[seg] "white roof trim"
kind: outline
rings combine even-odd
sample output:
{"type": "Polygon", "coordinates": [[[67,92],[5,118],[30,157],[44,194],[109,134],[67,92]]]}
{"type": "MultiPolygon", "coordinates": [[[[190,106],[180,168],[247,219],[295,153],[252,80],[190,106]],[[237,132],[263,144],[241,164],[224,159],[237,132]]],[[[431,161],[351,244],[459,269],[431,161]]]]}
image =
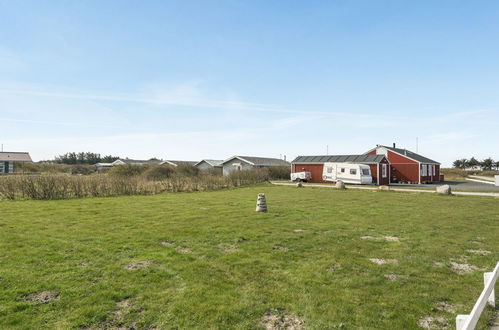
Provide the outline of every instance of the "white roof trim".
{"type": "Polygon", "coordinates": [[[173,166],[177,167],[178,166],[177,164],[167,160],[164,161],[159,164],[162,165],[166,163],[173,166]]]}
{"type": "Polygon", "coordinates": [[[244,162],[254,166],[255,164],[241,157],[237,156],[233,156],[229,158],[221,163],[221,165],[223,165],[228,162],[234,159],[238,159],[244,162]]]}

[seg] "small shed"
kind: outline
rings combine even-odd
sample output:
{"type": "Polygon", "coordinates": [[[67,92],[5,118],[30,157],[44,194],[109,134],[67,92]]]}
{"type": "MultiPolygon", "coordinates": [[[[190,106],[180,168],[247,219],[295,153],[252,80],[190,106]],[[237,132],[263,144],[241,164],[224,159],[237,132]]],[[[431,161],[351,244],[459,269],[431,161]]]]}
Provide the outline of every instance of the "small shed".
{"type": "Polygon", "coordinates": [[[25,162],[33,162],[28,152],[0,152],[0,174],[14,173],[16,169],[16,163],[25,162]]]}
{"type": "Polygon", "coordinates": [[[223,160],[204,159],[193,165],[203,171],[213,171],[217,173],[218,174],[222,174],[223,166],[222,167],[223,160]]]}
{"type": "Polygon", "coordinates": [[[249,170],[247,169],[263,168],[277,166],[290,166],[290,163],[284,160],[277,158],[271,158],[248,156],[233,156],[222,162],[222,171],[223,175],[229,175],[232,171],[249,170]]]}
{"type": "Polygon", "coordinates": [[[311,182],[321,183],[326,181],[323,180],[323,173],[324,163],[343,163],[364,164],[369,165],[371,172],[373,183],[380,185],[385,185],[389,183],[389,160],[383,155],[323,155],[321,156],[298,156],[293,160],[291,169],[292,173],[301,172],[305,171],[310,172],[312,177],[310,181],[311,182]]]}

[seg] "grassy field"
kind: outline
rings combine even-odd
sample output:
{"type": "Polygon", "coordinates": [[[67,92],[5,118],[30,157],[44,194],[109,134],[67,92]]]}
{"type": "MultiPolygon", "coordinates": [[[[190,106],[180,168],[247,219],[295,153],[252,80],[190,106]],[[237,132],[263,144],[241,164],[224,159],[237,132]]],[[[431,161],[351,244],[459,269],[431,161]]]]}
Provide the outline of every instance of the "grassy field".
{"type": "MultiPolygon", "coordinates": [[[[416,329],[428,323],[453,328],[456,314],[469,313],[483,286],[483,271],[490,271],[499,259],[499,201],[495,198],[448,196],[374,191],[315,189],[262,185],[223,191],[49,201],[0,201],[0,328],[65,328],[253,329],[290,324],[309,329],[343,328],[348,329],[416,329]],[[269,214],[254,213],[256,195],[265,191],[268,200],[269,214]],[[473,270],[473,266],[479,269],[459,275],[456,269],[473,270]],[[378,265],[369,259],[383,259],[387,264],[378,265]]],[[[494,312],[488,308],[479,327],[484,328],[494,312]]]]}

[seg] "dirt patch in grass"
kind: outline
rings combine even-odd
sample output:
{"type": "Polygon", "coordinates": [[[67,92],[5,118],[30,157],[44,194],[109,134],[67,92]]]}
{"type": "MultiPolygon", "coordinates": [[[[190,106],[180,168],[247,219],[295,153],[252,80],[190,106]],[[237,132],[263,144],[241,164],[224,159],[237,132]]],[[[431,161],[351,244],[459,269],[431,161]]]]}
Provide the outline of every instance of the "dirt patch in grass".
{"type": "Polygon", "coordinates": [[[382,241],[383,240],[390,242],[400,242],[400,238],[399,237],[391,236],[385,236],[381,238],[381,237],[366,236],[362,236],[361,239],[364,240],[382,241]]]}
{"type": "Polygon", "coordinates": [[[296,229],[292,231],[295,233],[301,233],[306,231],[302,229],[301,229],[296,229]]]}
{"type": "Polygon", "coordinates": [[[83,262],[78,265],[81,267],[89,267],[90,265],[91,264],[87,262],[83,262]]]}
{"type": "Polygon", "coordinates": [[[169,247],[174,247],[175,245],[176,244],[172,241],[166,240],[164,241],[163,242],[162,240],[161,245],[169,247]]]}
{"type": "Polygon", "coordinates": [[[435,317],[429,316],[427,316],[420,319],[419,318],[418,324],[421,328],[426,329],[447,329],[449,328],[449,324],[447,320],[443,317],[439,316],[435,317]]]}
{"type": "Polygon", "coordinates": [[[289,249],[289,248],[286,247],[281,245],[275,245],[275,247],[274,245],[272,249],[274,250],[283,251],[285,252],[290,250],[289,249]]]}
{"type": "Polygon", "coordinates": [[[408,275],[392,274],[385,274],[384,277],[391,281],[395,281],[408,279],[409,277],[408,275]]]}
{"type": "Polygon", "coordinates": [[[136,270],[148,268],[151,264],[151,261],[147,261],[147,260],[145,261],[139,261],[133,262],[126,266],[125,267],[126,270],[136,270]]]}
{"type": "Polygon", "coordinates": [[[327,269],[328,272],[336,272],[336,271],[341,269],[341,265],[339,264],[334,264],[329,267],[327,269]]]}
{"type": "Polygon", "coordinates": [[[390,264],[394,264],[398,262],[396,259],[388,259],[374,258],[370,258],[369,260],[374,263],[379,265],[390,264]]]}
{"type": "Polygon", "coordinates": [[[261,323],[266,330],[299,330],[304,329],[304,321],[297,316],[293,314],[286,313],[285,311],[271,311],[267,313],[262,317],[261,323]]]}
{"type": "Polygon", "coordinates": [[[454,314],[456,312],[455,307],[451,304],[445,301],[439,301],[441,302],[437,302],[436,307],[437,310],[442,311],[443,311],[454,314]]]}
{"type": "Polygon", "coordinates": [[[192,252],[192,250],[188,248],[179,247],[175,250],[179,253],[184,254],[188,254],[192,252]]]}
{"type": "Polygon", "coordinates": [[[467,251],[467,252],[475,254],[483,255],[487,255],[491,253],[491,251],[479,249],[476,250],[470,249],[468,250],[467,251]]]}
{"type": "Polygon", "coordinates": [[[238,248],[236,244],[221,244],[220,247],[220,252],[225,254],[237,252],[238,250],[238,248]]]}
{"type": "Polygon", "coordinates": [[[58,298],[60,294],[59,292],[49,291],[44,291],[37,293],[29,294],[23,297],[25,301],[35,303],[41,304],[45,304],[50,302],[58,298]]]}
{"type": "Polygon", "coordinates": [[[119,308],[113,312],[113,315],[116,321],[122,321],[124,318],[126,314],[128,314],[130,309],[132,305],[130,299],[126,299],[116,303],[116,307],[119,308]]]}
{"type": "Polygon", "coordinates": [[[445,263],[441,262],[434,261],[432,264],[432,266],[436,268],[440,268],[444,266],[444,264],[445,263]]]}
{"type": "Polygon", "coordinates": [[[474,271],[478,270],[478,267],[465,263],[459,264],[461,263],[451,262],[451,270],[452,270],[458,274],[462,275],[463,274],[470,273],[474,271]]]}

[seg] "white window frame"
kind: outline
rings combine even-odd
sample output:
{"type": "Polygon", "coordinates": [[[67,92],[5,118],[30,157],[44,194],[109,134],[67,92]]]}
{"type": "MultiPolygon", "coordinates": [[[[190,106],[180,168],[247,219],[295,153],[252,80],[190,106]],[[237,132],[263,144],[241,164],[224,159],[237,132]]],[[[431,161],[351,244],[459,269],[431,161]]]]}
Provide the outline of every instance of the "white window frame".
{"type": "Polygon", "coordinates": [[[388,170],[387,172],[388,165],[386,164],[382,164],[382,178],[387,178],[387,174],[388,170]]]}
{"type": "Polygon", "coordinates": [[[433,171],[432,165],[428,165],[428,176],[433,176],[433,172],[432,169],[433,171]]]}
{"type": "Polygon", "coordinates": [[[427,166],[426,164],[422,164],[421,172],[421,176],[427,176],[427,166]]]}

